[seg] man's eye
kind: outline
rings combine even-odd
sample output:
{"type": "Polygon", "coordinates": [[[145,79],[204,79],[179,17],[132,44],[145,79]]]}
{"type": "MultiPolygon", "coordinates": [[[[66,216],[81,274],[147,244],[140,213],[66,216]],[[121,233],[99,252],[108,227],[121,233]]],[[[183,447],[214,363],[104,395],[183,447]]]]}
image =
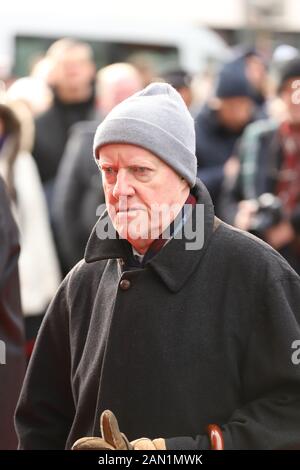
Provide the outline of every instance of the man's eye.
{"type": "Polygon", "coordinates": [[[150,171],[148,168],[144,167],[133,167],[133,171],[134,173],[142,175],[145,174],[150,171]]]}
{"type": "Polygon", "coordinates": [[[112,183],[115,182],[117,174],[117,171],[112,167],[102,167],[101,170],[103,175],[105,179],[108,183],[112,183]]]}
{"type": "Polygon", "coordinates": [[[102,170],[105,174],[110,175],[114,174],[114,171],[112,167],[106,167],[102,168],[102,170]]]}

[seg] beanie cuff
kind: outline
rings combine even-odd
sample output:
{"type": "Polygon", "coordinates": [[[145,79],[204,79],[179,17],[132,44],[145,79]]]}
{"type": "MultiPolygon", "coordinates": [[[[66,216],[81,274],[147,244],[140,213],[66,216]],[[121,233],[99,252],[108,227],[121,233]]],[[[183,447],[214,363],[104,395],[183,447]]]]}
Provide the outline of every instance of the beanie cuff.
{"type": "Polygon", "coordinates": [[[141,119],[121,117],[123,118],[117,118],[107,119],[100,124],[96,132],[94,140],[94,155],[97,159],[97,152],[100,147],[109,144],[128,144],[140,146],[154,154],[171,167],[188,182],[191,188],[196,184],[197,162],[196,156],[184,145],[180,141],[160,127],[141,119]],[[180,160],[174,158],[174,154],[180,155],[180,160]]]}

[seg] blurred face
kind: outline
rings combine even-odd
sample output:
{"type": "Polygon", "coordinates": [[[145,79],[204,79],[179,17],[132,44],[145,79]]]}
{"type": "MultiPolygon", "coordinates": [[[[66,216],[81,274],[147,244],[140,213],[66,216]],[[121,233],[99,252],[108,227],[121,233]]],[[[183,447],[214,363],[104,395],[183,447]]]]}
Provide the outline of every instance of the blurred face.
{"type": "Polygon", "coordinates": [[[57,59],[57,62],[52,73],[52,78],[51,83],[58,87],[71,88],[76,88],[83,87],[92,82],[95,72],[95,67],[89,56],[85,46],[75,46],[68,50],[57,59]]]}
{"type": "Polygon", "coordinates": [[[101,148],[98,155],[98,163],[102,173],[104,191],[108,212],[114,227],[121,237],[126,239],[141,253],[145,252],[153,240],[158,237],[177,215],[188,197],[189,191],[189,185],[175,171],[152,153],[137,146],[126,144],[109,144],[101,148]]]}
{"type": "Polygon", "coordinates": [[[262,60],[257,56],[253,55],[246,58],[246,74],[247,78],[254,87],[254,88],[259,89],[261,88],[265,81],[267,73],[266,68],[262,60]]]}
{"type": "Polygon", "coordinates": [[[296,124],[300,124],[300,77],[296,77],[291,79],[286,82],[283,89],[281,93],[281,97],[285,105],[288,117],[291,123],[296,124]]]}
{"type": "Polygon", "coordinates": [[[219,104],[217,109],[219,118],[222,124],[229,129],[236,131],[242,130],[245,126],[250,121],[253,111],[253,103],[251,99],[247,97],[234,97],[230,98],[225,98],[218,100],[219,104]]]}
{"type": "Polygon", "coordinates": [[[141,89],[142,85],[141,79],[136,75],[132,76],[124,77],[120,79],[109,82],[104,83],[101,89],[99,102],[99,106],[103,114],[106,115],[118,104],[141,89]]]}

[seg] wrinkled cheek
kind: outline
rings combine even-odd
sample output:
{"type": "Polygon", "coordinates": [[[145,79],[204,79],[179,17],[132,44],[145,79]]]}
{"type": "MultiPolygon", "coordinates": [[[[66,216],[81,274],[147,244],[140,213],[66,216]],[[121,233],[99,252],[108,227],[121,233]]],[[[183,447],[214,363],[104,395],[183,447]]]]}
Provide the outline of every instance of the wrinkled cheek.
{"type": "Polygon", "coordinates": [[[105,175],[102,180],[103,189],[106,200],[111,203],[111,204],[116,202],[116,201],[113,195],[114,185],[110,184],[105,180],[105,175]]]}
{"type": "Polygon", "coordinates": [[[111,206],[107,201],[106,207],[107,205],[107,208],[108,214],[112,222],[114,227],[116,228],[117,218],[116,210],[115,210],[114,206],[111,206]]]}

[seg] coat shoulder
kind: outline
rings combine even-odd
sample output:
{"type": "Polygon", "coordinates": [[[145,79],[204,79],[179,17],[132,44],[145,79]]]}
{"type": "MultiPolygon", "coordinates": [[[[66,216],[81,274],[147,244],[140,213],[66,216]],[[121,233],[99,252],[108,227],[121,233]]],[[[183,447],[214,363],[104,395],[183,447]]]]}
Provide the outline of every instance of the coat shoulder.
{"type": "Polygon", "coordinates": [[[214,237],[214,249],[221,250],[223,259],[227,262],[229,266],[235,266],[248,272],[258,279],[264,278],[265,282],[272,282],[287,279],[293,279],[299,282],[299,277],[285,259],[275,250],[268,244],[249,233],[235,228],[228,224],[222,222],[214,237]]]}
{"type": "Polygon", "coordinates": [[[89,286],[89,289],[97,288],[98,286],[104,270],[108,260],[101,260],[90,263],[87,263],[83,258],[74,266],[67,276],[68,291],[73,291],[85,287],[89,286]]]}

